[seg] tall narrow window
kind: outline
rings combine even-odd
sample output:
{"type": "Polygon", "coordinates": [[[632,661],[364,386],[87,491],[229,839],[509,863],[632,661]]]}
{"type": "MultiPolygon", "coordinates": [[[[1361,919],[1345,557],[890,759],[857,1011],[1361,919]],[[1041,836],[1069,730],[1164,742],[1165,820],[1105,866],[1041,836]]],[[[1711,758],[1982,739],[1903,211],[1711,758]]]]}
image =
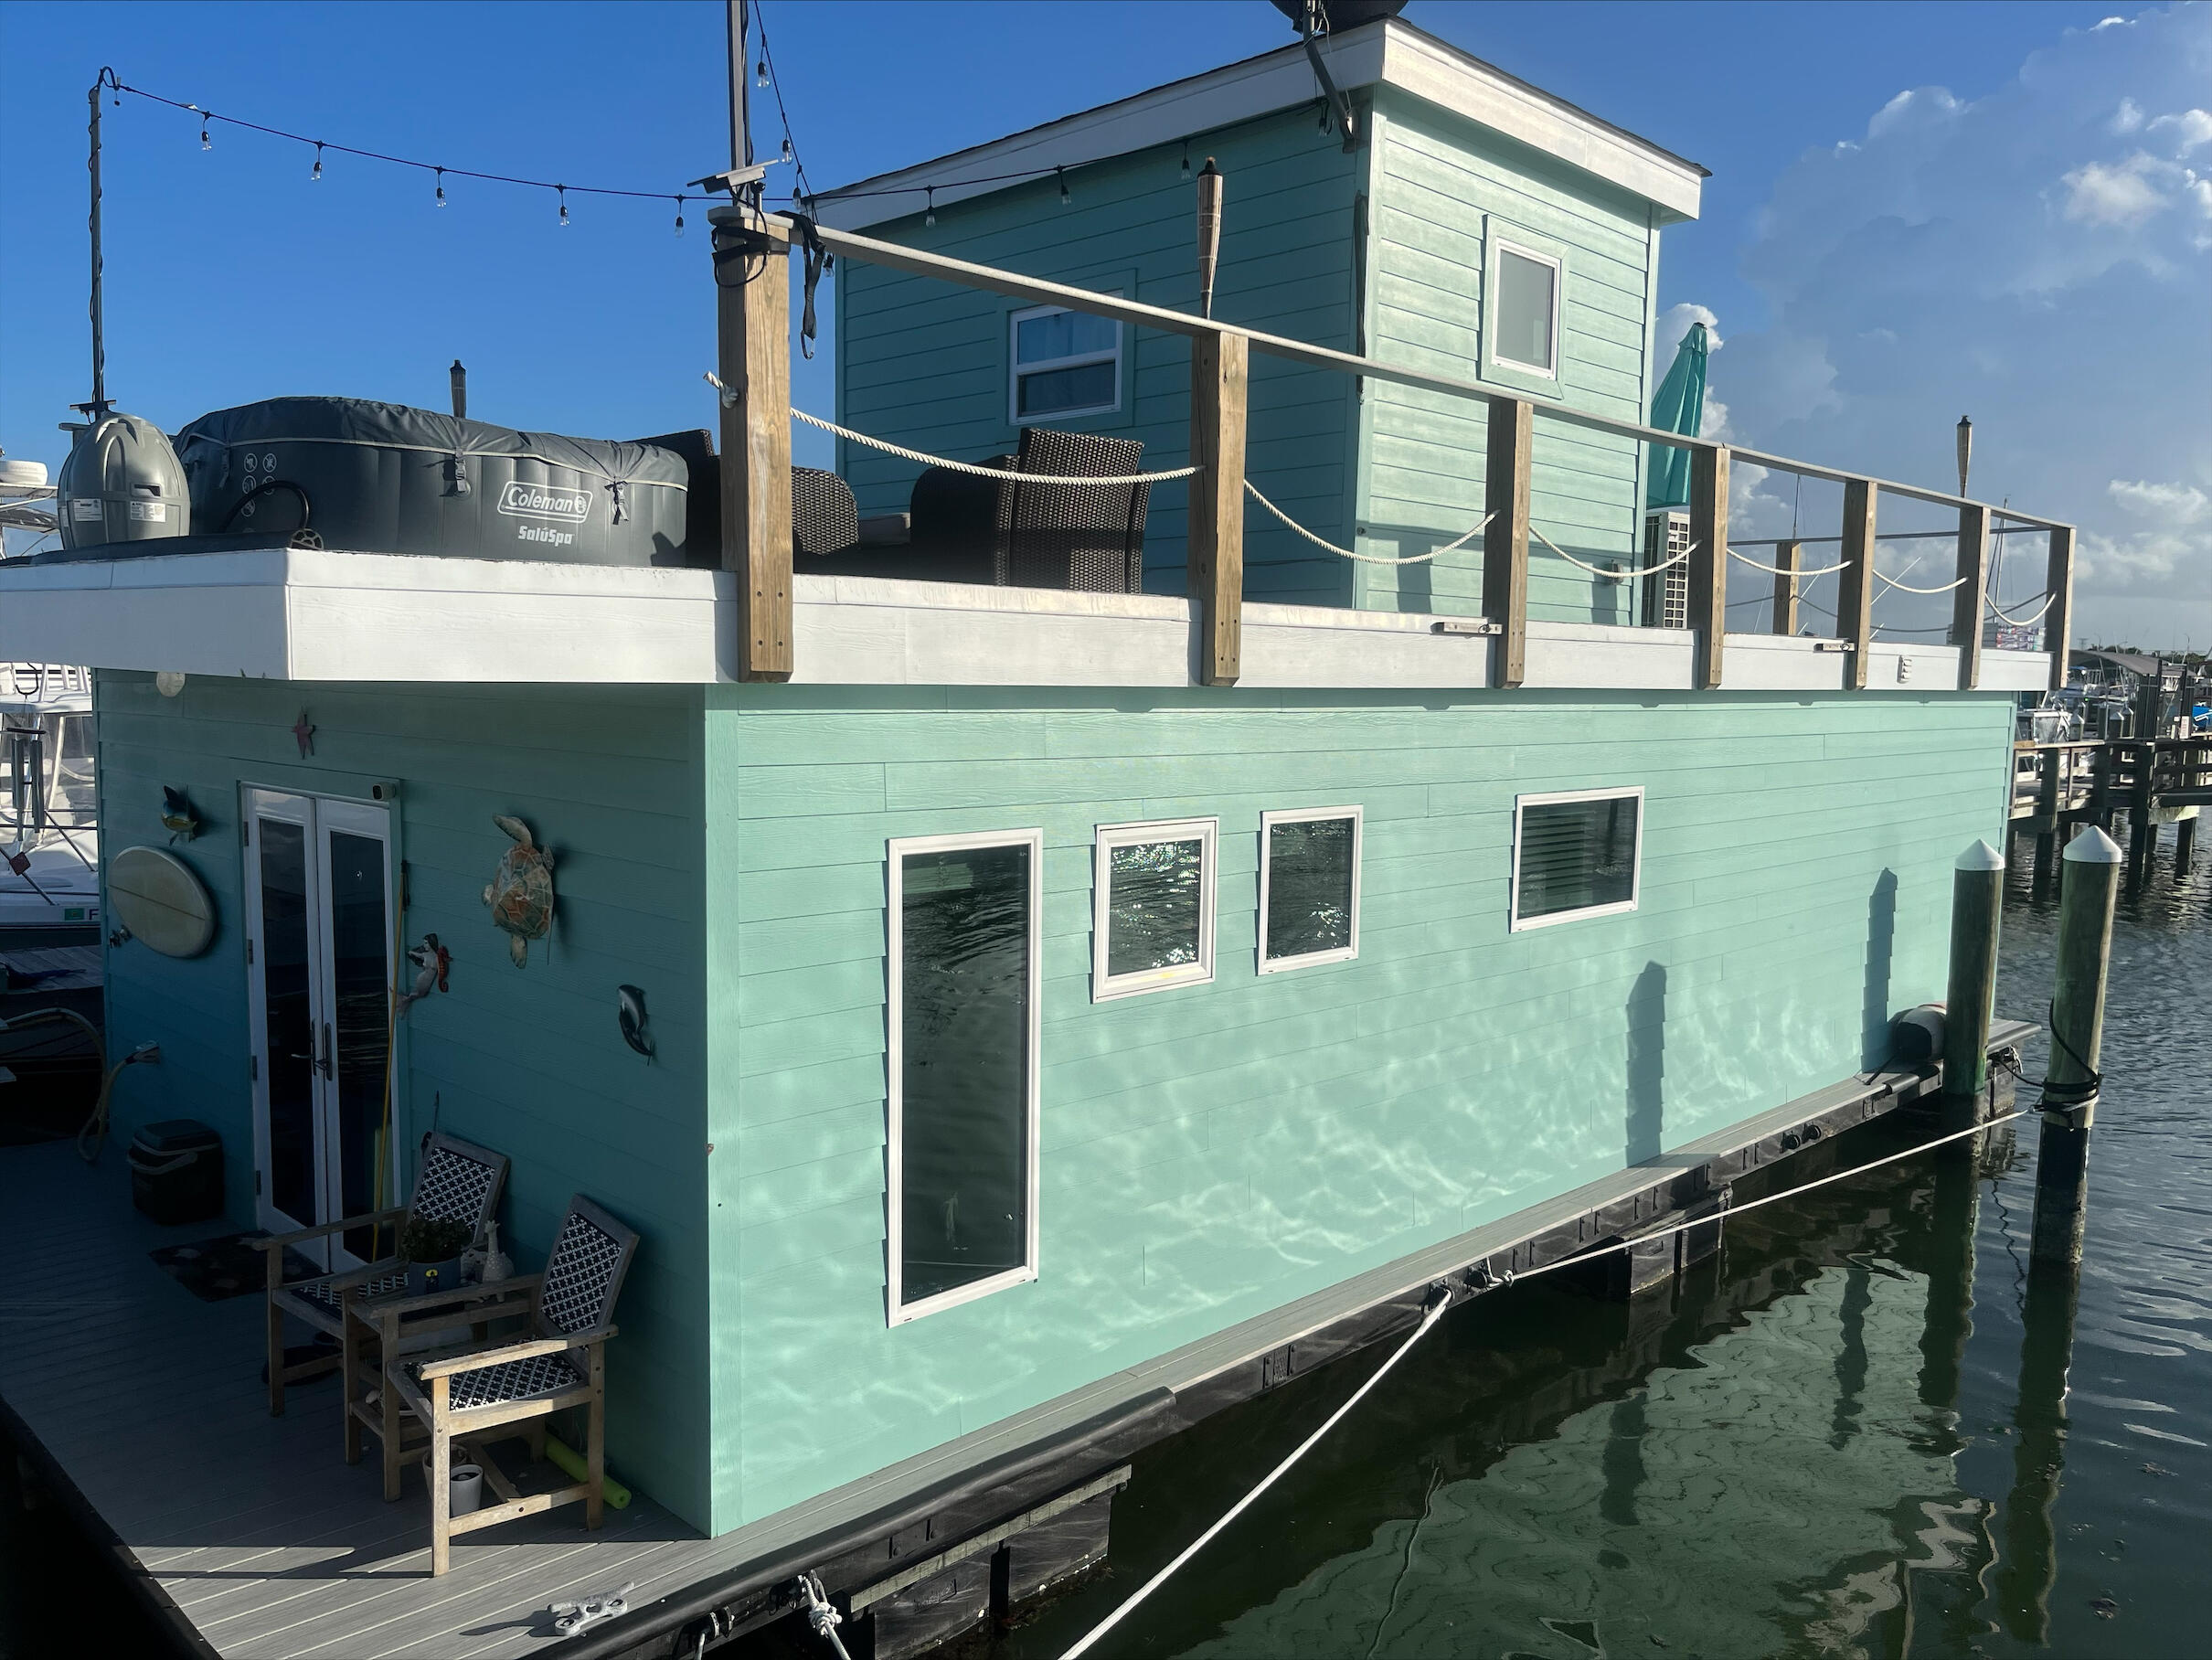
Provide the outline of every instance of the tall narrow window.
{"type": "Polygon", "coordinates": [[[1041,831],[1028,830],[980,835],[898,839],[889,843],[889,1097],[888,1308],[894,1325],[1037,1276],[1041,831]]]}
{"type": "Polygon", "coordinates": [[[1357,806],[1263,814],[1261,829],[1260,972],[1263,974],[1351,959],[1357,955],[1362,813],[1357,806]]]}
{"type": "Polygon", "coordinates": [[[1093,999],[1097,1001],[1213,980],[1218,820],[1205,819],[1101,828],[1098,834],[1094,881],[1093,999]]]}
{"type": "Polygon", "coordinates": [[[1039,307],[1013,314],[1009,421],[1016,426],[1042,419],[1109,412],[1120,408],[1122,328],[1113,320],[1057,307],[1039,307]]]}
{"type": "Polygon", "coordinates": [[[1511,927],[1515,930],[1634,910],[1638,902],[1642,787],[1591,792],[1522,795],[1516,799],[1511,927]]]}
{"type": "Polygon", "coordinates": [[[1559,265],[1556,260],[1500,240],[1492,270],[1496,291],[1491,311],[1494,358],[1521,369],[1546,377],[1556,376],[1559,265]]]}

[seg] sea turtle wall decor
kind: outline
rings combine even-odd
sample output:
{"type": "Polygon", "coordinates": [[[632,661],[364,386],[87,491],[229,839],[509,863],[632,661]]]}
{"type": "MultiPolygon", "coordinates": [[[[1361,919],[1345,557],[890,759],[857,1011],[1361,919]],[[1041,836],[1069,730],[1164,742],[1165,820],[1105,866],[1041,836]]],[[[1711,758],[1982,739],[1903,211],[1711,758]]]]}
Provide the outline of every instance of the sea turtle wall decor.
{"type": "Polygon", "coordinates": [[[484,889],[483,902],[492,910],[495,925],[510,934],[510,952],[517,967],[527,966],[527,942],[548,937],[552,924],[556,896],[553,878],[554,862],[550,852],[535,845],[530,829],[517,817],[495,814],[493,822],[516,844],[505,853],[491,882],[484,889]]]}

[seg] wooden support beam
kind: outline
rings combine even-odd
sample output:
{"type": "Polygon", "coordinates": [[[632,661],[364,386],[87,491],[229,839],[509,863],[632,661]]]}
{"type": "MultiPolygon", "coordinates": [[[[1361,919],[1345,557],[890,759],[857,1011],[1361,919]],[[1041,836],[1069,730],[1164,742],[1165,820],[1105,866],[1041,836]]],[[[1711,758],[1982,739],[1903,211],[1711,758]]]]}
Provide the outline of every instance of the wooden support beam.
{"type": "Polygon", "coordinates": [[[1984,505],[1970,504],[1960,510],[1957,570],[1960,584],[1953,591],[1953,615],[1951,631],[1951,640],[1960,648],[1959,689],[1973,689],[1978,686],[1984,632],[1990,509],[1984,505]]]}
{"type": "Polygon", "coordinates": [[[719,423],[722,564],[735,575],[739,607],[737,665],[739,678],[750,681],[787,681],[792,671],[792,530],[789,351],[790,320],[789,231],[780,220],[715,223],[718,377],[726,388],[719,423]]]}
{"type": "Polygon", "coordinates": [[[1838,637],[1851,644],[1846,684],[1854,689],[1864,689],[1867,684],[1873,633],[1871,611],[1874,591],[1874,560],[1876,548],[1877,490],[1870,480],[1853,478],[1845,482],[1842,529],[1842,569],[1839,574],[1836,628],[1838,637]]]}
{"type": "Polygon", "coordinates": [[[1689,529],[1693,546],[1688,560],[1688,626],[1697,633],[1696,665],[1694,684],[1700,689],[1717,689],[1722,685],[1726,625],[1727,547],[1728,526],[1729,452],[1726,446],[1700,447],[1693,452],[1689,529]]]}
{"type": "Polygon", "coordinates": [[[1776,543],[1774,563],[1776,569],[1772,607],[1771,633],[1780,636],[1794,636],[1798,631],[1799,612],[1798,572],[1802,568],[1802,541],[1792,539],[1776,543]]]}
{"type": "Polygon", "coordinates": [[[2046,591],[2051,601],[2044,620],[2046,648],[2050,654],[2049,688],[2063,690],[2068,683],[2075,553],[2075,529],[2069,525],[2050,529],[2046,591]]]}
{"type": "Polygon", "coordinates": [[[1190,455],[1201,471],[1188,481],[1187,588],[1199,609],[1201,684],[1233,686],[1240,674],[1244,501],[1249,346],[1242,336],[1223,335],[1191,338],[1190,455]]]}
{"type": "Polygon", "coordinates": [[[1501,687],[1520,686],[1526,676],[1531,457],[1536,411],[1530,402],[1494,396],[1488,400],[1484,511],[1492,516],[1483,534],[1484,548],[1483,601],[1484,617],[1497,625],[1493,685],[1501,687]]]}

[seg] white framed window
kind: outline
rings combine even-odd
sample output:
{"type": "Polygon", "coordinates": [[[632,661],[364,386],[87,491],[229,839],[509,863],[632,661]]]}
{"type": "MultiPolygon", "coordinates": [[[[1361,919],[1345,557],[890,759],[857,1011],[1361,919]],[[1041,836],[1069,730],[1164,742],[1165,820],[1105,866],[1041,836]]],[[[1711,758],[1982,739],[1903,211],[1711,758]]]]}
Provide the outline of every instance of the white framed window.
{"type": "Polygon", "coordinates": [[[888,1315],[893,1326],[1038,1277],[1042,831],[1028,829],[971,835],[891,839],[888,845],[888,1315]]]}
{"type": "Polygon", "coordinates": [[[1214,977],[1218,819],[1209,818],[1100,827],[1096,836],[1092,994],[1094,1002],[1211,981],[1214,977]]]}
{"type": "Polygon", "coordinates": [[[1123,329],[1116,321],[1054,305],[1018,310],[1010,315],[1009,422],[1016,427],[1043,420],[1111,412],[1121,408],[1123,329]]]}
{"type": "Polygon", "coordinates": [[[1526,375],[1557,380],[1558,369],[1560,306],[1564,265],[1558,257],[1495,233],[1491,238],[1488,355],[1494,364],[1526,375]]]}
{"type": "Polygon", "coordinates": [[[1633,910],[1639,900],[1643,786],[1605,790],[1520,795],[1515,801],[1511,930],[1515,931],[1633,910]]]}
{"type": "Polygon", "coordinates": [[[1259,973],[1265,974],[1353,959],[1357,956],[1363,822],[1363,809],[1355,806],[1262,813],[1260,835],[1259,973]]]}

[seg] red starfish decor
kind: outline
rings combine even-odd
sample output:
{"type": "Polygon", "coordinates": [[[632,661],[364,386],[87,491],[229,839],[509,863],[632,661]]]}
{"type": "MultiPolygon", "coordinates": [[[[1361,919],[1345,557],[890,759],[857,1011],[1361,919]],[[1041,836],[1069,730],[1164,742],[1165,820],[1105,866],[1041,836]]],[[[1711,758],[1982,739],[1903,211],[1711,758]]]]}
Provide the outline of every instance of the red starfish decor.
{"type": "Polygon", "coordinates": [[[311,757],[314,752],[314,741],[316,727],[309,721],[307,710],[303,709],[292,730],[299,748],[300,754],[303,759],[311,757]]]}

